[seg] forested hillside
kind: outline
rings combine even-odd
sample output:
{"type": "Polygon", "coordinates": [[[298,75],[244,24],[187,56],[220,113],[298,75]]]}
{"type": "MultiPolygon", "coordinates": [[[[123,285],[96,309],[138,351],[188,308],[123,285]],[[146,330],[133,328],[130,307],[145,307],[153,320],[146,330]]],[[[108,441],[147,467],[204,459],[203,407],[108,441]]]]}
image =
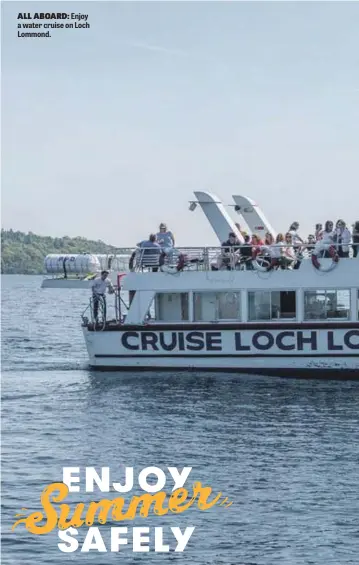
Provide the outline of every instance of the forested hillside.
{"type": "Polygon", "coordinates": [[[1,230],[1,243],[2,247],[1,262],[1,274],[40,274],[44,273],[43,264],[45,256],[50,253],[68,253],[73,254],[87,252],[103,254],[116,252],[116,248],[106,244],[100,240],[94,241],[79,237],[71,238],[67,236],[56,238],[41,236],[31,233],[33,232],[25,233],[11,230],[1,230]]]}

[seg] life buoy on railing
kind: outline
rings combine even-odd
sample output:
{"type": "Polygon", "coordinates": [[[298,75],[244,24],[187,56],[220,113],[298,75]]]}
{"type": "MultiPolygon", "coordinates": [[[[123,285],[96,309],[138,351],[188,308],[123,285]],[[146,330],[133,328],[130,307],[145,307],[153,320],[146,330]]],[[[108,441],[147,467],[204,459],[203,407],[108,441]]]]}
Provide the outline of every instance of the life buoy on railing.
{"type": "Polygon", "coordinates": [[[263,272],[267,272],[271,270],[275,264],[275,260],[271,256],[270,250],[268,246],[261,246],[253,249],[252,256],[252,264],[255,270],[263,272]]]}
{"type": "Polygon", "coordinates": [[[178,255],[177,265],[176,265],[171,266],[163,264],[159,267],[161,271],[166,273],[173,274],[183,271],[186,261],[186,256],[182,253],[178,255]]]}
{"type": "Polygon", "coordinates": [[[328,267],[324,268],[321,264],[318,258],[318,255],[313,252],[311,256],[312,263],[315,268],[320,271],[324,272],[328,272],[334,269],[337,265],[339,261],[339,256],[336,249],[332,244],[327,250],[323,245],[322,249],[327,251],[330,255],[331,261],[328,267]]]}

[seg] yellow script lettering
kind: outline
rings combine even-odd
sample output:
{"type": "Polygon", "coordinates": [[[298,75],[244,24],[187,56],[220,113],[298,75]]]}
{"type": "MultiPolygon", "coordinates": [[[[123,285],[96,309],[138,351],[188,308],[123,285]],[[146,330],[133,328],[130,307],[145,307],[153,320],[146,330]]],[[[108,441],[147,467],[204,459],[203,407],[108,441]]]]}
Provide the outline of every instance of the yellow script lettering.
{"type": "Polygon", "coordinates": [[[42,512],[35,512],[26,517],[19,520],[13,525],[12,530],[14,530],[20,523],[24,523],[27,530],[31,533],[40,535],[49,533],[57,526],[57,513],[50,500],[51,496],[55,491],[59,491],[58,496],[53,496],[53,502],[60,502],[65,499],[69,491],[67,486],[63,483],[53,483],[45,487],[41,495],[41,503],[45,513],[45,517],[42,512]],[[46,523],[41,526],[37,526],[38,523],[45,519],[46,516],[46,523]]]}
{"type": "Polygon", "coordinates": [[[125,519],[134,519],[139,505],[142,503],[142,507],[139,513],[141,517],[148,517],[149,512],[151,504],[154,503],[154,507],[153,511],[155,515],[160,516],[164,515],[168,513],[168,509],[162,507],[166,499],[166,492],[161,491],[153,495],[147,494],[140,496],[134,496],[131,501],[125,517],[125,519]]]}

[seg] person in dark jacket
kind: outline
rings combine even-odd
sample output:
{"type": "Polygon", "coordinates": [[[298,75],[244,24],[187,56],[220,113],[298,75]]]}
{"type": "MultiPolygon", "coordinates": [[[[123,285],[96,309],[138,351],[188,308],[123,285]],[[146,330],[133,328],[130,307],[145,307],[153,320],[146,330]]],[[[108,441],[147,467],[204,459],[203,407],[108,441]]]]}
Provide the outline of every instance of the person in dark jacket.
{"type": "Polygon", "coordinates": [[[356,257],[359,253],[359,221],[356,221],[353,227],[352,235],[353,249],[353,256],[356,257]]]}
{"type": "Polygon", "coordinates": [[[150,234],[149,239],[140,242],[136,245],[141,251],[141,266],[144,267],[151,268],[152,272],[157,272],[158,270],[157,264],[159,264],[159,259],[162,252],[161,247],[157,241],[157,238],[155,234],[150,234]]]}
{"type": "Polygon", "coordinates": [[[253,270],[252,259],[252,249],[251,240],[250,236],[246,233],[243,233],[244,241],[244,245],[243,243],[240,247],[240,252],[241,258],[240,256],[241,261],[244,265],[247,270],[253,270]]]}
{"type": "Polygon", "coordinates": [[[239,259],[239,253],[240,243],[237,238],[234,232],[230,232],[229,235],[228,240],[222,243],[222,251],[221,255],[217,259],[217,265],[218,271],[224,266],[229,270],[231,270],[231,261],[235,266],[239,259]]]}

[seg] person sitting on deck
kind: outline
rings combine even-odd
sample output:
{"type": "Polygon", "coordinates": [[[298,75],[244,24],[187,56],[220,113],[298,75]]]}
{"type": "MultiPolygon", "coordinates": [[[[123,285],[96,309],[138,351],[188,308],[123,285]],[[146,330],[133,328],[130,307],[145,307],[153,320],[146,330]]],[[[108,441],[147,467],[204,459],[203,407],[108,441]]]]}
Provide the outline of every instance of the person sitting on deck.
{"type": "Polygon", "coordinates": [[[173,233],[167,229],[167,225],[165,223],[161,223],[159,226],[159,231],[156,235],[157,241],[161,248],[164,250],[173,248],[175,244],[175,239],[173,233]]]}
{"type": "Polygon", "coordinates": [[[163,261],[167,257],[171,262],[173,255],[174,247],[175,243],[175,239],[173,234],[167,227],[166,223],[161,223],[159,226],[159,231],[156,235],[156,241],[160,246],[162,250],[163,255],[162,256],[163,261]]]}
{"type": "Polygon", "coordinates": [[[252,251],[252,255],[254,258],[256,254],[260,252],[261,248],[264,244],[264,243],[257,234],[253,234],[251,239],[252,251]]]}
{"type": "Polygon", "coordinates": [[[141,259],[140,262],[142,267],[152,268],[153,273],[158,271],[159,260],[162,252],[161,247],[157,241],[157,238],[155,234],[150,234],[149,239],[141,242],[136,245],[141,250],[140,255],[141,259]]]}
{"type": "Polygon", "coordinates": [[[232,267],[238,263],[239,259],[239,255],[240,243],[236,236],[234,232],[230,232],[227,240],[222,243],[222,251],[221,255],[217,258],[217,266],[218,270],[225,266],[227,270],[231,270],[231,259],[233,260],[232,267]]]}
{"type": "Polygon", "coordinates": [[[265,237],[264,244],[265,246],[269,246],[274,244],[274,240],[273,236],[270,232],[266,232],[265,237]]]}
{"type": "Polygon", "coordinates": [[[302,249],[308,251],[309,255],[311,255],[315,247],[316,241],[316,236],[312,234],[309,234],[304,248],[302,249]]]}
{"type": "Polygon", "coordinates": [[[275,260],[276,256],[273,252],[273,246],[275,245],[275,241],[273,236],[270,232],[266,232],[265,236],[264,245],[262,249],[261,250],[263,257],[270,264],[275,264],[275,260]]]}
{"type": "Polygon", "coordinates": [[[263,246],[264,244],[264,243],[259,236],[259,235],[254,233],[253,235],[252,233],[251,244],[254,246],[263,246]]]}
{"type": "Polygon", "coordinates": [[[276,242],[270,246],[271,254],[272,259],[274,264],[274,268],[288,269],[291,268],[298,269],[301,263],[297,259],[294,250],[292,246],[292,237],[289,232],[284,236],[280,233],[277,235],[276,242]]]}
{"type": "Polygon", "coordinates": [[[106,319],[106,290],[108,290],[109,294],[114,294],[114,288],[110,279],[108,279],[109,271],[104,270],[101,272],[101,276],[94,279],[91,285],[93,302],[93,313],[96,324],[98,320],[98,315],[99,305],[101,300],[103,301],[104,315],[104,319],[106,319]]]}
{"type": "Polygon", "coordinates": [[[252,259],[252,250],[251,239],[249,235],[245,232],[241,232],[243,237],[244,237],[244,242],[245,243],[240,246],[240,260],[241,264],[243,264],[246,270],[253,270],[252,259]]]}
{"type": "Polygon", "coordinates": [[[282,260],[284,256],[284,237],[282,233],[278,233],[275,242],[273,242],[270,246],[271,255],[273,262],[274,269],[275,268],[279,268],[277,267],[285,268],[285,264],[284,266],[285,261],[282,260]]]}

